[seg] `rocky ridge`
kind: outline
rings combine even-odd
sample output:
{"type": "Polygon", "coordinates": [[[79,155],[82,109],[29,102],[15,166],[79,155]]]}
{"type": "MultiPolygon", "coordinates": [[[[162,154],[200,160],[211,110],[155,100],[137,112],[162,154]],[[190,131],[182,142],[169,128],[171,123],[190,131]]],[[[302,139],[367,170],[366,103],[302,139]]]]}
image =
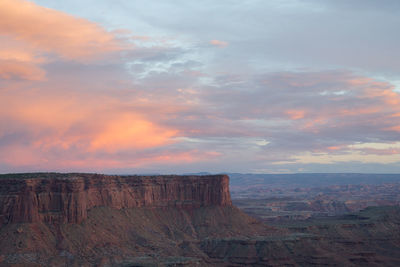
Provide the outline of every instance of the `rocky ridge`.
{"type": "Polygon", "coordinates": [[[0,175],[0,266],[225,266],[224,260],[210,258],[202,249],[203,240],[231,237],[239,237],[248,238],[252,236],[267,235],[275,231],[247,215],[232,205],[229,190],[229,177],[225,175],[188,176],[166,175],[144,176],[123,176],[87,174],[32,173],[34,174],[20,174],[0,175]]]}
{"type": "Polygon", "coordinates": [[[38,173],[40,174],[12,175],[0,175],[0,223],[31,223],[35,222],[56,223],[79,223],[86,219],[88,210],[97,207],[108,207],[118,209],[140,207],[179,207],[190,209],[206,206],[231,206],[231,201],[229,191],[229,178],[225,175],[193,176],[178,176],[174,175],[164,176],[114,176],[94,174],[66,174],[38,173]]]}

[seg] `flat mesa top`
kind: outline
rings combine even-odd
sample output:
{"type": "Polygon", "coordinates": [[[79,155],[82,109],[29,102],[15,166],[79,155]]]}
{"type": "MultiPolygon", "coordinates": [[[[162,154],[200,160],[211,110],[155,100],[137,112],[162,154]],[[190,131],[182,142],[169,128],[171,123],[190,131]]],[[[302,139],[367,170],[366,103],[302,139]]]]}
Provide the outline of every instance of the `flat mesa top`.
{"type": "Polygon", "coordinates": [[[201,178],[208,178],[225,176],[225,174],[207,175],[156,175],[158,174],[150,175],[111,175],[92,173],[67,173],[45,172],[39,172],[35,173],[18,173],[0,174],[0,180],[3,179],[64,179],[87,178],[150,178],[148,179],[155,178],[201,178]]]}

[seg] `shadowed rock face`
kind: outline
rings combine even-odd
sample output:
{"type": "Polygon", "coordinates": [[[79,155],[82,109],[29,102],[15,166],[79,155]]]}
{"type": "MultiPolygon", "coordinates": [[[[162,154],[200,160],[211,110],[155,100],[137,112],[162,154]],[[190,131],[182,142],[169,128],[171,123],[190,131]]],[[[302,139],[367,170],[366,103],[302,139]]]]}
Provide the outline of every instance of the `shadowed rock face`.
{"type": "Polygon", "coordinates": [[[225,175],[193,176],[114,176],[91,174],[32,173],[0,175],[0,266],[225,266],[224,260],[210,258],[203,251],[200,245],[203,240],[211,238],[265,236],[277,231],[248,216],[232,205],[229,192],[229,177],[225,175]]]}
{"type": "Polygon", "coordinates": [[[195,176],[113,176],[93,174],[47,174],[0,175],[0,223],[31,223],[35,222],[56,223],[79,223],[86,219],[88,211],[95,207],[108,207],[116,209],[140,207],[178,207],[190,210],[198,207],[217,206],[232,206],[229,191],[229,177],[225,175],[195,176]]]}

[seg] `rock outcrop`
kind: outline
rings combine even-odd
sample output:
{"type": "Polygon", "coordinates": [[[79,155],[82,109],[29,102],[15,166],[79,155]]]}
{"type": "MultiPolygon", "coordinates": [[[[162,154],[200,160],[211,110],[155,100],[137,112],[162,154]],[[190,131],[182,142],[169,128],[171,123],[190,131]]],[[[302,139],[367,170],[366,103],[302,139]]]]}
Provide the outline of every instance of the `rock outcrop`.
{"type": "Polygon", "coordinates": [[[138,207],[180,207],[186,209],[192,209],[207,206],[228,206],[232,205],[229,192],[229,177],[225,175],[193,176],[178,176],[174,175],[162,176],[116,176],[93,174],[75,174],[38,173],[30,174],[0,175],[0,223],[32,223],[36,222],[55,223],[79,223],[86,219],[89,210],[95,207],[108,207],[116,209],[122,209],[138,207]]]}
{"type": "Polygon", "coordinates": [[[275,230],[248,216],[232,205],[229,190],[229,177],[225,175],[187,176],[168,175],[142,176],[117,176],[89,174],[32,173],[34,174],[18,174],[0,175],[0,266],[225,266],[224,260],[211,258],[202,250],[201,244],[202,240],[237,236],[244,237],[267,235],[275,230]]]}

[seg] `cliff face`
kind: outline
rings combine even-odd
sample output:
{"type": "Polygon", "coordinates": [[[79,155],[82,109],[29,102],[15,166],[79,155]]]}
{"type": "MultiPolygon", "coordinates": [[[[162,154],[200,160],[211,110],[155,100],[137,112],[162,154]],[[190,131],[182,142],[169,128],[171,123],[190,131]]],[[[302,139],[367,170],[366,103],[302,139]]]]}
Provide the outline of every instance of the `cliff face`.
{"type": "Polygon", "coordinates": [[[0,266],[226,266],[222,260],[208,257],[199,245],[202,240],[209,238],[219,238],[237,236],[251,236],[266,235],[276,231],[269,228],[245,214],[232,205],[229,192],[229,177],[224,175],[202,176],[112,176],[93,174],[75,174],[35,173],[33,174],[20,174],[0,175],[0,266]]]}
{"type": "Polygon", "coordinates": [[[229,191],[229,177],[225,175],[199,176],[113,176],[93,174],[49,174],[4,175],[0,176],[0,223],[6,224],[11,223],[35,222],[56,223],[79,223],[86,219],[89,210],[95,207],[108,207],[116,209],[122,209],[138,207],[153,207],[157,208],[168,207],[178,207],[184,209],[191,209],[210,206],[232,206],[229,191]]]}
{"type": "Polygon", "coordinates": [[[270,227],[248,216],[231,204],[228,187],[228,177],[223,175],[211,176],[111,176],[91,174],[29,174],[0,175],[0,266],[284,266],[319,266],[323,265],[352,266],[399,266],[400,230],[400,207],[372,208],[356,214],[313,221],[283,225],[279,229],[270,227]]]}

